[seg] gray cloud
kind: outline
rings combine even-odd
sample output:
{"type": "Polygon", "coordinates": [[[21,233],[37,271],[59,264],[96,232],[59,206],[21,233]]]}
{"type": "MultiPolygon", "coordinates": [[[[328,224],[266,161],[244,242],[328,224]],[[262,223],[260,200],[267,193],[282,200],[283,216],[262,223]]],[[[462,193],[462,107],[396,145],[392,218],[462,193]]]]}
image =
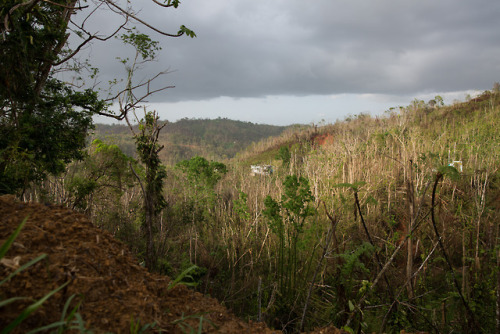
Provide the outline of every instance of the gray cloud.
{"type": "MultiPolygon", "coordinates": [[[[182,23],[196,31],[197,38],[166,38],[144,28],[140,29],[160,41],[163,49],[157,62],[152,64],[138,75],[145,77],[168,68],[174,71],[160,79],[159,85],[175,84],[176,90],[153,96],[152,101],[178,101],[210,99],[225,96],[236,98],[281,95],[379,94],[410,95],[428,91],[457,91],[471,89],[489,89],[495,81],[500,80],[500,2],[496,0],[393,1],[385,0],[364,1],[360,0],[318,0],[306,2],[294,0],[253,1],[235,0],[184,0],[178,9],[160,9],[144,1],[145,5],[139,15],[158,27],[175,32],[182,23]]],[[[93,61],[101,65],[103,80],[123,74],[123,69],[114,58],[116,54],[123,55],[129,51],[113,41],[112,45],[94,45],[92,49],[93,61]]],[[[94,23],[104,30],[116,22],[111,19],[94,23]]]]}

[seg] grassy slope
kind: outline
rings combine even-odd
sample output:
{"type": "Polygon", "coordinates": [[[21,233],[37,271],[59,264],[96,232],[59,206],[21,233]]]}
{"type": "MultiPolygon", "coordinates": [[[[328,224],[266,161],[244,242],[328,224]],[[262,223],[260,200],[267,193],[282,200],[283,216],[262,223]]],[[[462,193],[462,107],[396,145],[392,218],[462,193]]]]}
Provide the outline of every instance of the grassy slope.
{"type": "MultiPolygon", "coordinates": [[[[436,223],[466,299],[475,310],[475,319],[491,319],[480,323],[485,328],[494,329],[494,295],[484,295],[484,291],[495,287],[495,271],[499,232],[498,221],[499,217],[500,181],[498,170],[500,162],[500,95],[486,92],[481,96],[466,102],[432,109],[421,100],[379,118],[362,115],[317,129],[318,134],[328,134],[334,138],[333,142],[320,147],[311,138],[316,134],[312,128],[290,132],[254,145],[235,159],[234,175],[229,176],[226,184],[221,185],[222,190],[234,185],[248,195],[248,203],[255,203],[251,217],[259,217],[264,197],[281,198],[282,192],[279,179],[285,174],[295,173],[308,177],[315,199],[324,201],[328,210],[341,219],[336,233],[347,254],[356,250],[367,238],[361,226],[352,198],[352,191],[335,185],[349,183],[366,182],[359,190],[361,208],[369,230],[385,261],[406,234],[411,220],[420,222],[419,228],[413,235],[410,253],[405,246],[388,272],[392,291],[411,294],[402,284],[409,273],[416,272],[423,258],[433,249],[437,239],[432,228],[430,217],[431,186],[438,169],[456,160],[463,161],[463,170],[458,180],[445,179],[437,189],[436,223]],[[268,181],[248,178],[248,164],[257,162],[279,164],[274,158],[279,147],[285,145],[291,148],[292,164],[268,181]],[[410,203],[415,203],[414,214],[421,206],[420,216],[411,218],[410,203]],[[413,254],[413,264],[409,270],[407,254],[413,254]]],[[[422,311],[410,316],[416,310],[402,308],[406,315],[397,320],[407,328],[435,330],[439,327],[446,332],[451,328],[462,328],[472,323],[456,296],[442,253],[438,249],[425,268],[420,268],[418,283],[411,293],[426,296],[415,301],[410,294],[402,298],[422,309],[441,307],[441,300],[448,300],[448,307],[459,315],[442,322],[433,312],[422,311]]],[[[371,261],[371,274],[353,273],[351,287],[355,292],[362,280],[372,281],[378,270],[371,261]]],[[[250,247],[244,243],[232,246],[239,235],[212,236],[213,240],[228,240],[226,247],[234,247],[235,256],[240,248],[250,247]]],[[[331,300],[323,297],[318,299],[318,305],[335,305],[340,299],[338,290],[321,292],[335,297],[331,300]]],[[[335,280],[326,278],[341,275],[337,269],[323,268],[324,283],[334,285],[335,280]]],[[[375,331],[383,321],[383,315],[374,310],[370,321],[375,331]]],[[[318,324],[325,320],[326,313],[319,311],[310,318],[318,317],[318,324]]],[[[239,234],[252,233],[252,224],[240,228],[239,234]]],[[[242,284],[250,284],[252,273],[247,273],[242,284]]],[[[376,290],[384,294],[387,287],[381,282],[376,290]]],[[[328,220],[323,216],[318,224],[328,226],[328,220]]],[[[393,301],[374,298],[376,303],[389,303],[393,301]]],[[[334,312],[343,312],[341,307],[334,312]]],[[[351,294],[350,298],[360,298],[351,294]]]]}
{"type": "MultiPolygon", "coordinates": [[[[310,287],[311,271],[318,265],[321,248],[331,224],[324,209],[339,219],[336,229],[336,241],[330,245],[328,256],[321,264],[307,315],[307,329],[332,323],[339,327],[345,325],[350,312],[348,305],[357,305],[363,285],[374,280],[379,270],[366,244],[368,239],[355,208],[352,190],[338,184],[365,182],[359,189],[361,211],[382,263],[387,261],[408,232],[408,225],[412,218],[409,208],[412,201],[421,214],[413,219],[421,224],[411,237],[412,245],[405,244],[387,271],[387,282],[381,279],[368,299],[374,307],[365,309],[363,322],[358,318],[350,325],[355,328],[366,322],[365,332],[378,331],[384,323],[386,331],[417,330],[448,332],[463,332],[465,327],[473,325],[459,299],[441,250],[435,247],[437,240],[430,217],[431,190],[427,187],[434,181],[437,169],[455,160],[463,161],[463,170],[458,180],[444,179],[437,188],[436,223],[464,295],[485,332],[494,330],[495,310],[496,272],[500,211],[500,179],[498,173],[500,162],[500,95],[487,92],[477,99],[433,109],[421,101],[378,118],[362,115],[316,129],[309,127],[292,127],[280,135],[254,144],[228,162],[230,171],[213,190],[194,185],[177,170],[171,169],[165,185],[168,207],[162,214],[167,226],[164,246],[158,256],[163,265],[160,270],[174,275],[193,263],[208,269],[198,288],[218,298],[240,315],[254,318],[258,311],[257,296],[259,281],[262,280],[262,304],[266,309],[263,316],[271,325],[280,326],[291,321],[296,324],[304,302],[304,291],[300,287],[289,296],[272,297],[279,260],[276,256],[280,247],[276,233],[270,231],[269,223],[262,214],[266,195],[280,201],[284,192],[283,181],[286,175],[297,174],[307,177],[319,211],[317,216],[306,221],[300,243],[297,275],[302,287],[310,287]],[[276,166],[276,174],[264,177],[250,177],[249,164],[270,162],[276,166]],[[291,164],[285,168],[275,158],[279,148],[286,145],[292,153],[291,164]],[[417,275],[412,290],[404,286],[408,273],[417,275]],[[326,134],[333,139],[321,146],[314,136],[326,134]],[[396,312],[388,312],[396,294],[398,299],[396,312]],[[433,253],[422,268],[422,260],[433,253]],[[414,263],[408,264],[408,254],[414,263]]],[[[124,208],[108,206],[93,211],[109,214],[109,225],[134,221],[128,203],[124,208]]],[[[169,139],[169,146],[190,145],[195,149],[199,141],[183,139],[188,130],[184,128],[176,137],[169,139]]],[[[204,141],[205,149],[223,140],[230,143],[228,138],[204,141]]],[[[217,133],[193,123],[194,132],[217,133]]],[[[130,243],[140,248],[135,233],[129,231],[130,243]]],[[[217,160],[217,153],[210,152],[207,158],[217,160]]]]}

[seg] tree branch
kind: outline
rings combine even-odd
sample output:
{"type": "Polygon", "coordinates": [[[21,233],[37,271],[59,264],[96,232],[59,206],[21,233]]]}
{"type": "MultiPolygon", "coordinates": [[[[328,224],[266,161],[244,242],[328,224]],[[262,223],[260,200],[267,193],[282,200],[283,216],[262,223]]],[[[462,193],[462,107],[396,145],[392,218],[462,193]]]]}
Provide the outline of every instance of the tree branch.
{"type": "Polygon", "coordinates": [[[42,0],[40,1],[46,2],[53,5],[68,9],[77,10],[81,10],[89,7],[88,5],[86,6],[77,6],[79,7],[71,6],[67,6],[63,4],[58,3],[48,0],[42,0]]]}
{"type": "Polygon", "coordinates": [[[432,195],[431,216],[432,224],[440,247],[443,253],[446,262],[448,266],[456,289],[467,312],[470,321],[475,328],[476,329],[481,328],[477,326],[474,315],[462,293],[454,272],[453,267],[449,259],[440,235],[436,224],[434,211],[435,201],[435,197],[437,186],[440,180],[443,176],[443,173],[438,172],[434,183],[432,195]]]}
{"type": "MultiPolygon", "coordinates": [[[[357,191],[354,191],[354,195],[357,208],[366,234],[368,238],[370,243],[374,248],[376,247],[367,228],[366,224],[364,220],[360,206],[359,200],[358,196],[357,191]]],[[[393,295],[390,284],[384,272],[383,276],[387,286],[389,293],[389,294],[393,299],[393,295]]],[[[376,249],[375,250],[375,257],[377,264],[378,269],[382,271],[382,267],[381,262],[376,249]]]]}
{"type": "Polygon", "coordinates": [[[174,4],[163,4],[156,0],[152,0],[154,3],[162,7],[166,7],[165,8],[174,6],[174,4]]]}
{"type": "Polygon", "coordinates": [[[132,162],[129,162],[129,166],[134,175],[137,179],[141,187],[143,195],[144,197],[146,194],[145,189],[142,182],[140,178],[134,169],[131,163],[132,162]]]}
{"type": "Polygon", "coordinates": [[[53,66],[58,66],[66,62],[72,58],[88,43],[94,39],[96,39],[100,41],[106,41],[111,38],[115,36],[119,31],[123,29],[128,22],[128,17],[126,17],[125,22],[116,29],[113,33],[106,37],[100,37],[95,34],[90,33],[84,29],[83,24],[80,26],[76,25],[73,21],[71,21],[75,26],[89,36],[89,37],[82,42],[72,53],[63,59],[59,61],[55,62],[52,63],[53,66]]]}
{"type": "Polygon", "coordinates": [[[16,5],[11,8],[4,18],[4,30],[2,33],[5,41],[5,32],[9,32],[10,31],[9,26],[9,19],[13,12],[19,8],[20,7],[26,6],[30,6],[35,4],[38,2],[43,1],[41,0],[28,0],[28,1],[16,5]]]}
{"type": "Polygon", "coordinates": [[[329,232],[325,240],[325,243],[323,247],[323,252],[314,273],[306,298],[300,323],[299,328],[303,332],[304,323],[309,301],[313,291],[314,283],[321,267],[322,263],[328,252],[328,248],[331,242],[335,235],[336,224],[337,225],[339,221],[336,217],[334,218],[330,215],[326,209],[326,205],[324,201],[322,201],[325,207],[325,211],[328,217],[331,221],[331,227],[329,232]]]}
{"type": "Polygon", "coordinates": [[[185,33],[181,31],[177,34],[170,34],[162,31],[158,29],[144,21],[140,19],[136,16],[130,12],[122,8],[116,4],[111,0],[105,0],[107,4],[113,7],[123,14],[139,22],[145,26],[158,33],[165,36],[172,37],[179,37],[181,36],[185,33]]]}

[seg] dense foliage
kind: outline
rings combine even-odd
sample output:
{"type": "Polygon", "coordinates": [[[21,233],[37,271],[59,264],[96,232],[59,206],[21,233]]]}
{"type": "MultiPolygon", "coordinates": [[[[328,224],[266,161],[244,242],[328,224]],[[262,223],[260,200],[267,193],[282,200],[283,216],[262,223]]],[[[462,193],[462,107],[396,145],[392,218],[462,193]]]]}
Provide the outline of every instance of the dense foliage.
{"type": "MultiPolygon", "coordinates": [[[[126,92],[130,93],[136,89],[151,83],[157,76],[133,87],[128,87],[117,93],[110,87],[103,88],[111,97],[106,99],[98,95],[99,88],[87,86],[81,78],[86,76],[82,71],[88,70],[87,76],[95,79],[99,70],[77,56],[82,49],[95,40],[105,42],[125,28],[131,33],[122,36],[122,41],[144,51],[148,47],[158,50],[156,43],[146,35],[133,32],[126,23],[136,15],[132,5],[122,9],[115,1],[101,0],[90,2],[74,0],[32,1],[3,0],[0,5],[0,194],[9,193],[21,194],[33,182],[40,182],[50,175],[59,175],[70,161],[83,158],[86,134],[92,126],[92,116],[98,114],[122,120],[128,112],[138,107],[137,103],[154,92],[148,90],[145,95],[130,103],[117,114],[108,110],[108,106],[126,92]],[[101,8],[108,7],[110,15],[117,15],[123,20],[108,37],[85,26],[85,22],[101,8]],[[68,42],[70,33],[74,33],[79,44],[70,46],[68,42]],[[66,73],[71,82],[62,81],[61,71],[66,73]],[[81,15],[83,20],[74,20],[76,15],[81,15]]],[[[176,34],[168,34],[140,20],[145,26],[169,37],[178,37],[184,35],[195,37],[194,32],[182,25],[176,34]]],[[[154,2],[161,7],[178,7],[180,1],[154,2]]]]}
{"type": "Polygon", "coordinates": [[[46,2],[29,4],[19,6],[17,1],[3,1],[0,10],[2,21],[0,44],[0,193],[14,193],[27,187],[29,182],[43,179],[48,174],[56,174],[63,171],[66,164],[75,159],[82,158],[82,150],[85,146],[86,134],[92,123],[91,118],[92,114],[105,110],[106,104],[98,98],[96,93],[90,90],[76,91],[69,85],[62,82],[52,76],[52,67],[60,61],[62,49],[67,39],[66,32],[70,13],[55,4],[46,2]]]}

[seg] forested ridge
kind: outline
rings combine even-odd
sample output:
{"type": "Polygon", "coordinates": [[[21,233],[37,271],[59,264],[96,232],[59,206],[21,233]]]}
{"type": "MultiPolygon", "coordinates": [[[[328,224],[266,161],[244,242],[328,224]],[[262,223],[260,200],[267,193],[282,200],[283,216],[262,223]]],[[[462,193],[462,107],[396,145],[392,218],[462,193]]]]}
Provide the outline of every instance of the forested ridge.
{"type": "MultiPolygon", "coordinates": [[[[231,158],[251,144],[272,136],[277,136],[289,127],[283,126],[277,126],[238,121],[220,118],[216,119],[189,119],[185,118],[174,122],[165,122],[165,126],[159,136],[159,142],[166,147],[160,153],[162,161],[166,164],[172,165],[182,160],[189,159],[195,156],[202,156],[207,159],[220,160],[231,158]]],[[[128,126],[115,124],[111,125],[96,124],[95,129],[91,132],[90,139],[100,139],[117,145],[126,155],[137,157],[135,145],[128,126]]]]}
{"type": "Polygon", "coordinates": [[[201,292],[215,297],[242,318],[266,322],[269,327],[290,332],[334,325],[347,331],[384,332],[414,331],[475,333],[496,331],[499,294],[499,249],[500,187],[498,175],[500,147],[499,129],[500,97],[498,90],[494,89],[472,99],[447,106],[416,100],[410,106],[394,108],[379,117],[360,114],[332,124],[318,127],[291,128],[280,135],[255,143],[232,159],[223,163],[197,156],[166,167],[162,193],[165,201],[151,227],[151,232],[146,233],[142,208],[145,171],[142,163],[124,154],[116,145],[95,139],[89,146],[84,160],[70,164],[64,174],[26,189],[23,199],[61,204],[83,213],[96,225],[126,243],[137,257],[153,271],[175,278],[201,292]],[[249,164],[273,164],[273,174],[250,176],[249,164]]]}

